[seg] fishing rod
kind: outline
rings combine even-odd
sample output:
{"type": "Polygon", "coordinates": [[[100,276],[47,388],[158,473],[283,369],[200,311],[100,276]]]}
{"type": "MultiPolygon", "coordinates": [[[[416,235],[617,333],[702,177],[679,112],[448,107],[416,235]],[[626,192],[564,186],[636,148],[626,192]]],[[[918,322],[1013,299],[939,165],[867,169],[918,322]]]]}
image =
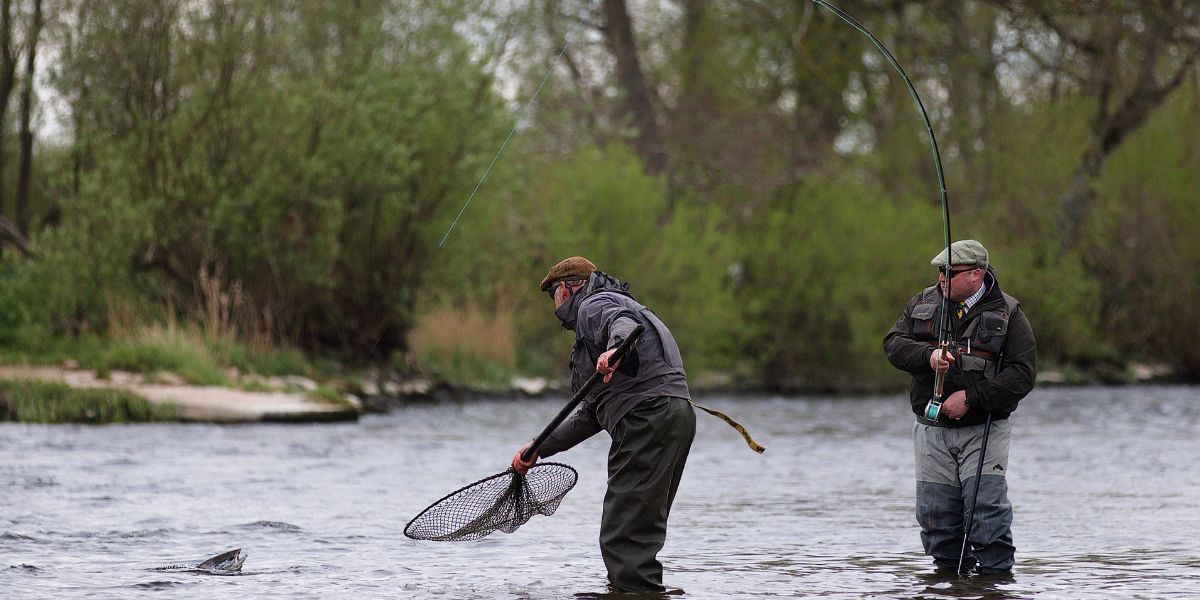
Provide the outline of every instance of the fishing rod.
{"type": "MultiPolygon", "coordinates": [[[[952,275],[952,265],[950,219],[947,192],[938,146],[928,115],[913,84],[899,63],[885,45],[864,26],[850,15],[822,0],[811,0],[816,4],[825,8],[868,37],[900,75],[914,100],[924,121],[929,138],[937,174],[942,208],[944,237],[946,257],[943,266],[944,280],[941,309],[941,320],[938,336],[938,349],[942,352],[940,356],[943,360],[951,345],[950,335],[951,323],[949,311],[952,275]]],[[[985,423],[970,510],[966,518],[960,554],[956,572],[961,577],[974,517],[992,420],[992,415],[988,411],[985,423]]],[[[944,395],[945,372],[937,372],[935,379],[934,390],[924,412],[925,419],[936,421],[939,417],[944,395]]],[[[997,360],[997,373],[1001,367],[1003,354],[997,360]]]]}
{"type": "MultiPolygon", "coordinates": [[[[938,182],[943,224],[946,259],[943,269],[945,274],[941,308],[941,321],[938,334],[938,348],[943,354],[949,350],[950,341],[948,337],[951,326],[949,311],[950,300],[951,264],[951,242],[950,219],[947,191],[939,149],[929,117],[922,101],[909,76],[889,49],[859,21],[847,13],[823,0],[812,0],[812,2],[828,10],[868,38],[900,76],[914,101],[924,123],[931,147],[938,182]]],[[[935,379],[934,392],[924,411],[925,419],[936,421],[940,413],[944,392],[945,373],[937,372],[935,379]]]]}

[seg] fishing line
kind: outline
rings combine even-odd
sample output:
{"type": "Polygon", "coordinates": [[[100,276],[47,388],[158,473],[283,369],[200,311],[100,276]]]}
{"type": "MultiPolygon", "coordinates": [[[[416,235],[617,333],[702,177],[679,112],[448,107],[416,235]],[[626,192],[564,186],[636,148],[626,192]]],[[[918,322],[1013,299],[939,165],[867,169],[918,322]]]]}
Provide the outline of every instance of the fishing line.
{"type": "MultiPolygon", "coordinates": [[[[480,179],[439,243],[437,247],[441,248],[451,232],[463,215],[468,206],[479,190],[516,131],[523,121],[532,105],[570,45],[570,41],[568,37],[563,46],[533,94],[525,105],[523,110],[497,151],[491,162],[483,173],[480,179]]],[[[581,26],[588,13],[584,11],[576,26],[577,30],[581,26]]],[[[588,10],[597,0],[592,0],[588,6],[588,10]]]]}

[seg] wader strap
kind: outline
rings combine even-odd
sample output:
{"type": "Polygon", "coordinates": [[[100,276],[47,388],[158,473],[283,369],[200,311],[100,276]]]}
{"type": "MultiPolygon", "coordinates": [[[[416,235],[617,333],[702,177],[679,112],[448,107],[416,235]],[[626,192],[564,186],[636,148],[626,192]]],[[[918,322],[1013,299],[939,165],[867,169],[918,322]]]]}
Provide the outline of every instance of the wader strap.
{"type": "Polygon", "coordinates": [[[689,399],[689,401],[694,407],[699,409],[722,420],[739,432],[746,442],[750,449],[761,454],[767,449],[755,441],[746,429],[746,428],[731,417],[719,411],[702,406],[694,402],[689,399]]]}

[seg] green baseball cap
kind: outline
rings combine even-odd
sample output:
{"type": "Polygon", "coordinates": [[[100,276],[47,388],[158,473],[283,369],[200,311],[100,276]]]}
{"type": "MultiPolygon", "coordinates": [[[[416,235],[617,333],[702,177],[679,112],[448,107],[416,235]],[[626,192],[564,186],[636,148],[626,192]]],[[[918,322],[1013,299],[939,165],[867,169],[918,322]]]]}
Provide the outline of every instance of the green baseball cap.
{"type": "MultiPolygon", "coordinates": [[[[969,266],[983,268],[987,268],[989,263],[988,253],[985,247],[979,242],[975,240],[959,240],[950,245],[951,266],[969,266]]],[[[945,268],[947,261],[945,248],[931,260],[931,264],[940,269],[945,268]]]]}

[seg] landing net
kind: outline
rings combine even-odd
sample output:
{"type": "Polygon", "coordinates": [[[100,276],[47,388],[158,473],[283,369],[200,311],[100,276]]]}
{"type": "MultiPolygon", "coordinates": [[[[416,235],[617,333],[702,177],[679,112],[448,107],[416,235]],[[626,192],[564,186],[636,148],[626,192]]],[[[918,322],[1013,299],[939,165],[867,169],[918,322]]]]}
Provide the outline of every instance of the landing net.
{"type": "Polygon", "coordinates": [[[563,498],[576,484],[578,475],[575,469],[563,463],[537,463],[522,476],[511,469],[475,482],[447,495],[424,510],[405,526],[404,534],[411,539],[439,541],[467,541],[480,539],[496,531],[512,533],[536,514],[551,515],[556,511],[563,498]]]}

